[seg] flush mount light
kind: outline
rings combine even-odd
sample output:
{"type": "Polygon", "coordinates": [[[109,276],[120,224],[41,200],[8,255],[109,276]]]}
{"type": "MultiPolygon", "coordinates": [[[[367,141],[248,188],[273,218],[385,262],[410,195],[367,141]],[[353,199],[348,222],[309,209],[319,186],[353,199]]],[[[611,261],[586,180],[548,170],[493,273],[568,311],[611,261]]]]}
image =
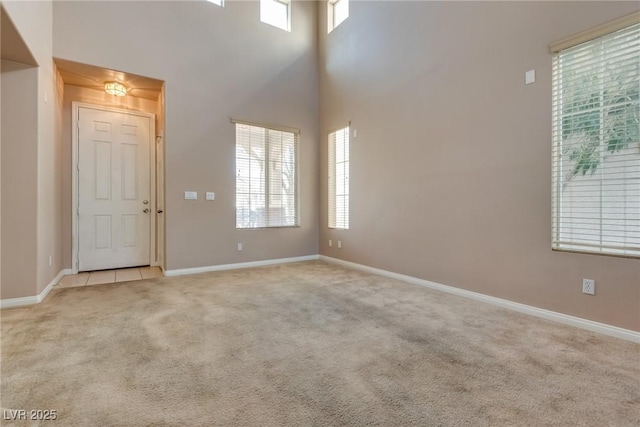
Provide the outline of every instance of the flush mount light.
{"type": "Polygon", "coordinates": [[[124,85],[118,82],[113,81],[115,82],[105,82],[105,92],[112,95],[117,96],[125,96],[127,92],[127,87],[124,85]]]}

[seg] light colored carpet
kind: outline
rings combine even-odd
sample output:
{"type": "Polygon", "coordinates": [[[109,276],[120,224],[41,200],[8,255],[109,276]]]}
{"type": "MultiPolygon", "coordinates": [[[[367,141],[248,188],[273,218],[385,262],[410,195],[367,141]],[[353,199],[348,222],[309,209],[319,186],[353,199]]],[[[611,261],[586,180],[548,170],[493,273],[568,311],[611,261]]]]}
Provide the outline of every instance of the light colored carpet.
{"type": "Polygon", "coordinates": [[[334,425],[373,426],[635,426],[640,425],[640,345],[565,326],[393,280],[319,262],[310,262],[270,267],[77,288],[54,290],[44,303],[33,307],[1,311],[1,390],[3,409],[56,409],[58,415],[57,426],[198,426],[324,426],[334,425]]]}

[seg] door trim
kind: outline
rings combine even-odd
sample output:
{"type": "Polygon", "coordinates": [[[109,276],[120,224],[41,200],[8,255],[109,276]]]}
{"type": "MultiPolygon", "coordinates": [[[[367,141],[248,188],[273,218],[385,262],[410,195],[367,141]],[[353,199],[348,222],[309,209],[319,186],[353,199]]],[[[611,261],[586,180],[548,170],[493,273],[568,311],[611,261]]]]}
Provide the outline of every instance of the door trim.
{"type": "Polygon", "coordinates": [[[73,101],[72,106],[72,227],[72,273],[76,275],[79,271],[78,259],[79,255],[79,224],[78,213],[79,191],[79,128],[79,112],[80,108],[91,109],[106,112],[112,112],[149,118],[150,128],[148,146],[149,151],[150,195],[150,207],[151,211],[149,227],[150,242],[149,249],[149,266],[159,266],[161,258],[157,252],[156,245],[156,232],[157,202],[156,191],[163,191],[163,189],[156,189],[156,147],[155,114],[140,111],[128,110],[73,101]]]}

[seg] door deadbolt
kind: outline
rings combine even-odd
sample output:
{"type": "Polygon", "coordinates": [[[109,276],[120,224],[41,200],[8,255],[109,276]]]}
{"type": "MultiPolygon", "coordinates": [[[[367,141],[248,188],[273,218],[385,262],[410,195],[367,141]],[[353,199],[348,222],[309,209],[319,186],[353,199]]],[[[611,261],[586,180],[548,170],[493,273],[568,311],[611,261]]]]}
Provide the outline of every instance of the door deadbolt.
{"type": "Polygon", "coordinates": [[[146,205],[150,202],[148,200],[144,200],[143,203],[144,204],[146,205]]]}

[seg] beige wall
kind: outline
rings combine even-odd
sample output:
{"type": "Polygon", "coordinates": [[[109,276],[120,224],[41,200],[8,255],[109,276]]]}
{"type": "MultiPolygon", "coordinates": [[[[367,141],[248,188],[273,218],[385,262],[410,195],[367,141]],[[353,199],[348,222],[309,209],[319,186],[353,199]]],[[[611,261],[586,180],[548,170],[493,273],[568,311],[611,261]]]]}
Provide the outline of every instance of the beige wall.
{"type": "MultiPolygon", "coordinates": [[[[165,80],[166,224],[167,269],[174,269],[314,254],[323,254],[630,329],[640,330],[640,260],[554,252],[550,251],[551,151],[551,58],[547,51],[548,43],[638,9],[635,2],[358,2],[351,2],[350,17],[327,37],[325,3],[294,2],[291,34],[260,23],[258,2],[227,2],[225,9],[203,2],[56,2],[53,8],[54,55],[61,58],[165,80]],[[300,229],[241,231],[234,229],[234,132],[229,117],[293,126],[302,129],[301,165],[302,225],[300,229]],[[349,122],[359,132],[351,147],[351,230],[331,231],[326,228],[326,133],[349,122]],[[596,297],[580,293],[582,277],[596,279],[596,297]],[[198,190],[201,199],[191,203],[183,200],[184,190],[198,190]],[[524,71],[536,69],[537,83],[524,86],[524,71]],[[343,240],[343,249],[327,247],[328,238],[343,240]],[[216,202],[204,202],[204,191],[216,191],[216,202]],[[244,242],[245,252],[235,252],[237,242],[244,242]],[[318,67],[315,35],[320,34],[318,67]]],[[[25,145],[24,172],[30,199],[7,184],[7,177],[16,182],[5,147],[8,118],[2,117],[2,298],[31,295],[41,290],[56,269],[70,265],[70,202],[69,164],[68,131],[57,139],[46,132],[56,127],[54,110],[43,100],[54,92],[55,74],[52,64],[39,67],[35,94],[21,97],[27,108],[38,108],[35,138],[33,126],[13,135],[36,145],[25,145]],[[34,267],[6,286],[7,250],[24,250],[34,267]],[[36,223],[37,235],[32,227],[7,238],[9,215],[16,216],[12,228],[36,223]],[[14,197],[27,210],[6,210],[7,197],[14,197]],[[53,252],[54,266],[44,265],[53,252]]],[[[50,60],[47,17],[51,10],[48,2],[25,3],[3,2],[40,64],[50,60]]],[[[7,77],[3,61],[2,103],[8,102],[7,77]]],[[[70,123],[63,114],[61,128],[70,123]]]]}
{"type": "Polygon", "coordinates": [[[54,53],[56,57],[165,80],[166,206],[166,268],[176,269],[316,254],[318,250],[318,229],[317,96],[315,36],[316,28],[315,3],[294,1],[292,9],[292,29],[290,33],[259,22],[259,3],[229,1],[223,9],[207,2],[54,2],[54,53]],[[231,117],[301,128],[300,182],[302,215],[300,228],[241,231],[235,230],[234,126],[228,121],[231,117]],[[186,190],[199,191],[199,201],[184,201],[186,190]],[[203,197],[206,191],[216,191],[216,201],[207,203],[203,197]],[[237,242],[244,242],[244,252],[236,252],[237,242]]]}
{"type": "Polygon", "coordinates": [[[63,112],[65,93],[65,85],[61,75],[54,63],[55,77],[55,121],[54,125],[55,131],[56,150],[55,155],[60,165],[59,173],[56,177],[55,185],[60,198],[59,217],[56,221],[57,238],[60,243],[59,263],[61,268],[68,269],[65,241],[66,237],[64,234],[65,228],[65,224],[68,214],[67,206],[64,204],[65,190],[69,184],[65,179],[68,173],[70,173],[65,164],[65,149],[64,128],[65,118],[63,112]]]}
{"type": "Polygon", "coordinates": [[[2,65],[0,59],[0,299],[2,299],[2,236],[1,231],[2,227],[2,165],[2,116],[2,89],[2,65]]]}
{"type": "Polygon", "coordinates": [[[52,3],[48,1],[36,2],[38,6],[29,11],[30,15],[29,27],[36,27],[37,37],[37,46],[32,49],[39,63],[38,74],[38,155],[37,159],[38,179],[38,221],[37,288],[38,294],[55,278],[62,269],[62,235],[61,231],[62,213],[62,156],[60,144],[61,140],[56,133],[56,112],[57,100],[61,96],[57,93],[56,80],[57,73],[52,58],[52,3]]]}
{"type": "Polygon", "coordinates": [[[640,330],[640,260],[551,252],[551,59],[547,44],[637,9],[639,3],[591,2],[350,2],[350,17],[329,35],[320,30],[322,147],[321,253],[335,257],[629,329],[640,330]],[[350,119],[358,134],[351,146],[351,230],[333,231],[327,230],[326,173],[326,131],[346,124],[350,119]],[[596,297],[581,294],[581,278],[596,279],[596,297]],[[524,86],[524,72],[535,68],[537,83],[524,86]],[[327,247],[330,238],[343,240],[343,249],[327,247]]]}
{"type": "Polygon", "coordinates": [[[72,102],[80,102],[95,105],[105,106],[132,111],[139,111],[153,114],[157,113],[157,102],[149,100],[130,96],[122,97],[115,97],[103,91],[69,85],[64,85],[64,100],[62,106],[62,147],[61,151],[62,157],[62,190],[63,196],[62,227],[64,264],[65,268],[72,268],[72,262],[72,158],[72,102]]]}
{"type": "MultiPolygon", "coordinates": [[[[25,86],[10,89],[23,91],[14,98],[21,103],[30,103],[31,107],[27,115],[20,117],[22,121],[31,120],[29,132],[15,134],[16,138],[23,139],[35,135],[35,152],[22,151],[25,168],[32,169],[30,179],[35,180],[35,193],[31,193],[28,187],[31,181],[25,183],[27,188],[24,193],[20,191],[22,182],[12,178],[10,183],[4,182],[4,188],[16,186],[6,191],[15,191],[34,208],[32,213],[21,211],[19,215],[35,215],[36,221],[30,224],[30,233],[19,235],[4,233],[2,237],[3,248],[35,245],[37,251],[29,257],[17,260],[10,268],[16,271],[2,282],[3,292],[14,297],[31,296],[42,291],[62,269],[61,212],[61,159],[59,143],[60,139],[56,136],[55,118],[56,98],[56,75],[52,59],[52,1],[23,2],[15,1],[3,1],[2,5],[38,64],[32,71],[35,75],[35,80],[29,79],[25,86]]],[[[2,221],[14,215],[13,206],[5,205],[2,221]]],[[[3,257],[7,267],[12,254],[3,257]]],[[[20,169],[21,163],[12,163],[12,167],[20,169]]],[[[6,115],[3,119],[5,126],[10,119],[6,115]]],[[[18,224],[27,220],[20,217],[18,224]]],[[[5,177],[11,175],[3,170],[5,177]]],[[[12,160],[3,160],[6,164],[12,160]]],[[[11,127],[20,125],[12,123],[11,127]]]]}
{"type": "Polygon", "coordinates": [[[1,64],[0,82],[2,94],[0,109],[1,129],[1,185],[2,210],[1,216],[2,239],[1,243],[2,263],[0,298],[4,299],[36,295],[37,213],[37,125],[36,103],[38,70],[34,67],[3,60],[1,64]]]}

